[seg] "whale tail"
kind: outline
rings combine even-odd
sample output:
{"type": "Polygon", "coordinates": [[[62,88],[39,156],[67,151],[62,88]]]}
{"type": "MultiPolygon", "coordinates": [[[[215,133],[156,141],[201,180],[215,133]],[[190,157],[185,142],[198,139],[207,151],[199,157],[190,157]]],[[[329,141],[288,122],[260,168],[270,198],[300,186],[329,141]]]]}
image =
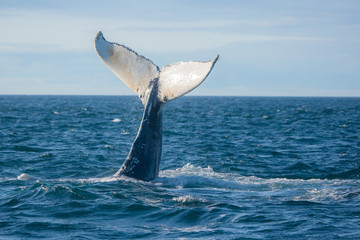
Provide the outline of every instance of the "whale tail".
{"type": "Polygon", "coordinates": [[[131,89],[137,94],[145,106],[143,116],[139,130],[128,155],[122,166],[114,176],[124,175],[130,177],[146,181],[150,181],[158,176],[161,157],[162,145],[162,106],[167,102],[183,95],[189,92],[201,84],[210,72],[218,58],[217,55],[213,60],[206,62],[198,62],[194,61],[174,63],[166,66],[160,71],[158,67],[151,61],[133,51],[125,46],[114,43],[107,42],[104,38],[100,31],[95,38],[95,48],[99,56],[108,68],[113,72],[131,89]]]}
{"type": "Polygon", "coordinates": [[[218,54],[213,60],[205,62],[196,61],[182,62],[171,64],[166,66],[160,71],[158,67],[150,60],[138,54],[132,50],[122,45],[106,41],[101,32],[99,32],[95,39],[95,48],[97,53],[106,66],[128,86],[132,90],[138,95],[144,105],[146,105],[150,92],[150,87],[155,79],[158,81],[158,99],[164,103],[184,95],[194,89],[204,81],[212,69],[219,56],[218,54]]]}

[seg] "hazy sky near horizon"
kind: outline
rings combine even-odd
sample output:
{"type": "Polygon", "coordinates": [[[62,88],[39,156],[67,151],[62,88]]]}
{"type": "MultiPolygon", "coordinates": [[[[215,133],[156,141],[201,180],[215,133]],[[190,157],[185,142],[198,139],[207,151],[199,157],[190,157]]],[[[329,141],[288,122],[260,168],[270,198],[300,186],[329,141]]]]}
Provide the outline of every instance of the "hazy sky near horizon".
{"type": "Polygon", "coordinates": [[[197,60],[204,61],[212,59],[216,54],[220,54],[220,58],[212,72],[202,85],[192,92],[193,95],[282,96],[360,96],[360,0],[312,0],[296,1],[282,0],[214,1],[210,0],[166,1],[146,0],[124,1],[114,0],[92,1],[61,1],[39,0],[28,1],[10,0],[0,0],[0,94],[63,94],[114,95],[133,94],[100,60],[96,54],[93,44],[97,32],[101,30],[107,40],[125,45],[151,60],[161,68],[168,64],[180,61],[197,60]]]}

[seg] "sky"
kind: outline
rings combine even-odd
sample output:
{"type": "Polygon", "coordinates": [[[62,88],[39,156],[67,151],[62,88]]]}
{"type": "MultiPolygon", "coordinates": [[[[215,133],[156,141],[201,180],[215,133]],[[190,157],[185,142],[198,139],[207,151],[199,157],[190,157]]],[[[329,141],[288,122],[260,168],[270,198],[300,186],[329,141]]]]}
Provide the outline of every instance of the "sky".
{"type": "Polygon", "coordinates": [[[360,97],[360,0],[304,0],[300,1],[282,0],[216,0],[180,0],[174,1],[142,0],[126,1],[120,0],[84,1],[64,0],[60,1],[40,0],[0,0],[0,94],[85,95],[134,95],[99,59],[94,49],[94,39],[98,31],[102,31],[108,41],[125,45],[151,60],[160,67],[176,62],[194,60],[203,61],[212,60],[218,53],[220,57],[208,78],[190,95],[241,96],[343,96],[360,97]]]}

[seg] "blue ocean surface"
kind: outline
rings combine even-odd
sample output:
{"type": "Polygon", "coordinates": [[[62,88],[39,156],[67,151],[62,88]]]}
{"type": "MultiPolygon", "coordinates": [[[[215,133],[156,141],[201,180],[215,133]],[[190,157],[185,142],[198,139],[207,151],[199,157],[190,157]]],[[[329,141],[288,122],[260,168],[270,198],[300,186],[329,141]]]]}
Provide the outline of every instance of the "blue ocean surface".
{"type": "Polygon", "coordinates": [[[163,148],[160,177],[151,182],[144,182],[127,178],[112,178],[127,156],[140,124],[143,107],[136,96],[0,96],[0,239],[353,239],[360,239],[360,98],[228,97],[183,97],[169,103],[164,107],[163,148]]]}

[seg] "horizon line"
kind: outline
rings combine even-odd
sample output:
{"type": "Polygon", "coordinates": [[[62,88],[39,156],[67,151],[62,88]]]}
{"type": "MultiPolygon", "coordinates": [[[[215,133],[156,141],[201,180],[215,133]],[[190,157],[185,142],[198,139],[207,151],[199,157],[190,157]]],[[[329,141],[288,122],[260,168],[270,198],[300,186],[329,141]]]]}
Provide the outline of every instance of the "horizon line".
{"type": "MultiPolygon", "coordinates": [[[[315,95],[311,96],[291,95],[186,95],[181,97],[261,97],[270,98],[272,97],[277,98],[275,97],[282,98],[280,97],[289,98],[360,98],[360,96],[319,96],[315,95]]],[[[113,97],[118,97],[122,96],[131,97],[138,97],[137,95],[123,94],[119,95],[105,94],[1,94],[0,92],[0,96],[72,96],[76,97],[87,96],[92,97],[90,96],[113,97]]]]}

